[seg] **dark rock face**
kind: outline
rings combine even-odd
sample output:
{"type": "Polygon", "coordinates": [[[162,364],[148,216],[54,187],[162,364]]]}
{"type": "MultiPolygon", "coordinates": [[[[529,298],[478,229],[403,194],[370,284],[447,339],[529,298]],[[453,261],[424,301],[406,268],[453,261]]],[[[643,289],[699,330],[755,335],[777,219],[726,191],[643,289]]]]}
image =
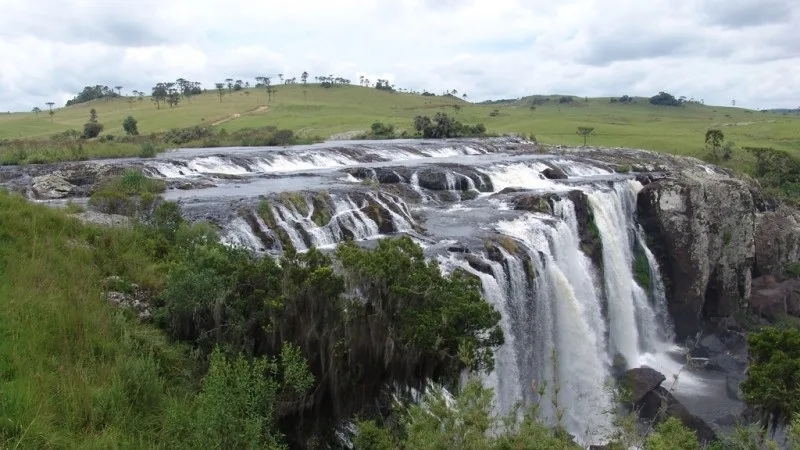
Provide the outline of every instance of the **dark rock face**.
{"type": "Polygon", "coordinates": [[[684,406],[665,388],[659,386],[644,395],[642,399],[637,406],[641,408],[639,413],[642,418],[653,420],[659,422],[670,417],[676,417],[687,427],[695,431],[698,440],[702,443],[709,443],[716,439],[716,434],[712,428],[702,420],[693,414],[684,406]]]}
{"type": "Polygon", "coordinates": [[[774,211],[768,211],[758,215],[755,233],[756,247],[754,275],[772,275],[780,278],[791,263],[800,261],[800,214],[796,211],[786,207],[781,207],[774,211]]]}
{"type": "Polygon", "coordinates": [[[743,181],[730,178],[725,175],[685,171],[671,178],[650,183],[638,195],[638,211],[640,223],[650,238],[651,249],[659,260],[678,339],[682,340],[698,332],[704,320],[728,316],[744,305],[750,294],[751,270],[755,257],[755,208],[749,186],[743,181]]]}
{"type": "Polygon", "coordinates": [[[633,394],[633,403],[638,410],[640,417],[658,422],[665,420],[670,417],[676,417],[686,426],[696,432],[697,437],[700,442],[711,442],[716,438],[716,434],[711,427],[699,418],[690,413],[668,390],[660,385],[667,378],[659,372],[647,367],[628,370],[623,378],[628,382],[633,394]]]}
{"type": "Polygon", "coordinates": [[[751,296],[748,303],[752,311],[768,320],[773,321],[777,319],[779,315],[791,315],[800,317],[800,279],[792,279],[781,282],[777,282],[774,277],[768,275],[754,279],[752,284],[753,288],[751,296]]]}
{"type": "Polygon", "coordinates": [[[649,367],[643,367],[632,369],[626,372],[624,380],[631,392],[633,403],[639,403],[646,394],[660,386],[662,382],[666,380],[665,376],[659,372],[649,367]]]}
{"type": "Polygon", "coordinates": [[[531,193],[517,196],[514,200],[514,210],[521,210],[546,214],[552,214],[552,203],[559,198],[556,194],[535,194],[531,193]]]}

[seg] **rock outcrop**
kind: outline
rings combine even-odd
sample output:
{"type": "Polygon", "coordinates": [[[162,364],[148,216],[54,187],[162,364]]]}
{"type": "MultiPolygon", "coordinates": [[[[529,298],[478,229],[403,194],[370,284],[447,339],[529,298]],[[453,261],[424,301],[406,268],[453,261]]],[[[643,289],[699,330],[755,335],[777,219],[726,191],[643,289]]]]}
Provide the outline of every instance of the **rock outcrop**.
{"type": "Polygon", "coordinates": [[[668,295],[670,312],[673,317],[678,338],[683,339],[698,332],[705,319],[728,316],[744,305],[750,296],[752,271],[756,253],[755,237],[756,210],[748,183],[710,170],[705,171],[698,168],[683,169],[662,180],[654,181],[643,188],[638,197],[638,211],[640,223],[648,235],[651,248],[659,260],[668,295]]]}
{"type": "Polygon", "coordinates": [[[758,276],[765,275],[771,275],[779,278],[783,276],[791,263],[800,262],[800,213],[790,208],[783,206],[774,211],[766,211],[757,215],[755,232],[756,248],[754,273],[758,276]]]}
{"type": "Polygon", "coordinates": [[[777,282],[773,276],[767,275],[753,280],[751,296],[749,300],[749,305],[753,313],[758,314],[768,320],[773,321],[777,319],[782,315],[791,315],[800,317],[800,279],[791,279],[781,282],[777,282]]]}
{"type": "Polygon", "coordinates": [[[141,321],[149,321],[152,317],[152,310],[150,304],[148,293],[135,284],[127,282],[120,277],[113,276],[106,279],[104,283],[108,291],[106,294],[107,300],[113,305],[122,309],[129,309],[133,310],[141,321]]]}
{"type": "Polygon", "coordinates": [[[633,394],[633,405],[638,411],[641,418],[660,422],[671,417],[678,418],[686,426],[695,432],[699,441],[707,443],[711,442],[716,438],[716,434],[712,428],[701,419],[694,415],[671,394],[668,390],[660,385],[666,379],[664,375],[648,367],[643,367],[636,369],[629,370],[624,377],[633,394]]]}

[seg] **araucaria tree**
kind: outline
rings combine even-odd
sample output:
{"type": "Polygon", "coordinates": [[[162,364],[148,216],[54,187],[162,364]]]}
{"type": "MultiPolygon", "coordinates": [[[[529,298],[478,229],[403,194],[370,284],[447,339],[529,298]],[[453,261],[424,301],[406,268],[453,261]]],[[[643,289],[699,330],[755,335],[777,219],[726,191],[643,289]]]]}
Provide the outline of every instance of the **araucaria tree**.
{"type": "Polygon", "coordinates": [[[307,80],[309,76],[308,72],[306,71],[304,71],[301,76],[301,80],[304,85],[307,84],[307,80]]]}
{"type": "Polygon", "coordinates": [[[223,83],[215,83],[215,88],[217,89],[220,101],[222,103],[222,99],[225,94],[225,84],[223,83]]]}
{"type": "Polygon", "coordinates": [[[578,127],[576,134],[583,136],[583,146],[585,147],[587,144],[587,140],[588,136],[592,135],[594,131],[594,127],[578,127]]]}
{"type": "Polygon", "coordinates": [[[53,120],[54,112],[52,109],[55,103],[53,102],[49,102],[45,103],[47,104],[49,108],[49,113],[48,111],[51,121],[52,124],[53,120]]]}

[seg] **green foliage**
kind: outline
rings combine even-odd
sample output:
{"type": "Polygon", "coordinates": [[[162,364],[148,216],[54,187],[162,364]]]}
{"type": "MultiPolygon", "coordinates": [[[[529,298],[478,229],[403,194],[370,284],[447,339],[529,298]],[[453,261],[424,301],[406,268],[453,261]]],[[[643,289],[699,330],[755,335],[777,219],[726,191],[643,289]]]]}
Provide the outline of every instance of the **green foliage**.
{"type": "Polygon", "coordinates": [[[367,448],[403,448],[416,450],[473,449],[477,450],[490,449],[502,450],[507,449],[579,449],[566,433],[559,433],[541,423],[537,418],[536,407],[521,413],[516,407],[506,416],[495,415],[493,407],[493,392],[481,386],[480,380],[470,379],[461,391],[450,401],[443,389],[436,387],[429,389],[419,403],[401,411],[397,430],[395,435],[369,421],[358,423],[359,436],[355,439],[356,449],[367,448]]]}
{"type": "Polygon", "coordinates": [[[583,127],[578,127],[578,128],[576,132],[577,134],[583,137],[584,142],[584,146],[586,146],[588,136],[592,135],[594,131],[594,127],[587,127],[581,126],[583,127]]]}
{"type": "Polygon", "coordinates": [[[683,105],[682,103],[672,95],[668,93],[664,92],[658,92],[660,93],[650,98],[649,101],[651,104],[661,106],[672,106],[674,107],[683,105]]]}
{"type": "Polygon", "coordinates": [[[370,420],[360,421],[356,424],[357,428],[356,435],[353,440],[353,448],[356,450],[391,450],[397,448],[389,431],[386,429],[377,425],[375,421],[370,420]]]}
{"type": "Polygon", "coordinates": [[[122,124],[123,128],[127,135],[138,135],[139,133],[137,125],[138,123],[134,117],[129,115],[125,119],[122,124]]]}
{"type": "Polygon", "coordinates": [[[371,134],[376,137],[382,137],[389,138],[394,137],[395,132],[394,125],[390,124],[386,124],[379,122],[374,122],[371,127],[371,134]]]}
{"type": "Polygon", "coordinates": [[[104,128],[103,124],[95,122],[87,122],[84,126],[82,136],[80,136],[84,139],[90,139],[95,138],[100,135],[104,128]]]}
{"type": "Polygon", "coordinates": [[[651,280],[650,267],[646,257],[642,252],[638,252],[635,257],[633,263],[634,278],[639,285],[641,287],[647,291],[651,288],[651,280]]]}
{"type": "Polygon", "coordinates": [[[790,425],[787,430],[787,435],[791,450],[796,450],[800,449],[800,414],[795,414],[795,415],[790,425]]]}
{"type": "Polygon", "coordinates": [[[418,133],[421,133],[424,138],[436,138],[438,139],[447,138],[479,136],[486,134],[486,127],[482,124],[473,125],[463,124],[446,114],[438,112],[432,121],[428,116],[417,116],[414,120],[414,126],[418,133]]]}
{"type": "Polygon", "coordinates": [[[752,361],[749,367],[747,379],[740,385],[746,402],[761,411],[764,426],[771,421],[775,423],[787,423],[794,414],[800,413],[800,329],[796,328],[779,329],[770,327],[760,332],[751,334],[748,338],[749,350],[752,361]]]}
{"type": "Polygon", "coordinates": [[[117,214],[129,216],[142,215],[149,215],[156,203],[155,195],[164,191],[166,186],[164,181],[146,177],[142,172],[132,169],[126,169],[122,175],[106,181],[99,186],[91,196],[88,203],[91,208],[97,211],[110,214],[117,214]]]}
{"type": "Polygon", "coordinates": [[[762,147],[745,147],[744,149],[756,158],[755,165],[755,175],[764,187],[781,197],[795,200],[800,199],[800,160],[792,156],[788,152],[762,147]]]}
{"type": "Polygon", "coordinates": [[[683,425],[680,420],[674,417],[670,418],[656,426],[655,432],[648,437],[645,447],[646,450],[700,450],[700,446],[694,432],[683,425]]]}
{"type": "Polygon", "coordinates": [[[784,271],[784,276],[788,278],[800,278],[800,262],[793,262],[788,264],[784,271]]]}
{"type": "Polygon", "coordinates": [[[313,381],[306,363],[299,354],[299,349],[287,344],[283,348],[279,358],[259,358],[249,361],[241,356],[226,358],[221,350],[217,349],[211,354],[209,371],[204,380],[202,391],[198,396],[193,414],[188,420],[189,424],[184,431],[189,436],[183,436],[182,448],[211,448],[215,449],[246,448],[254,449],[263,448],[284,448],[283,437],[276,426],[276,407],[283,392],[305,393],[313,381]]]}
{"type": "Polygon", "coordinates": [[[103,98],[112,98],[120,96],[107,86],[96,85],[94,86],[87,86],[74,98],[66,102],[66,106],[69,106],[87,102],[103,98]]]}
{"type": "Polygon", "coordinates": [[[464,365],[472,370],[493,370],[493,349],[502,344],[503,336],[499,323],[500,314],[482,298],[476,280],[455,275],[449,278],[443,277],[437,264],[425,258],[421,249],[407,237],[395,240],[381,240],[374,252],[363,250],[352,243],[341,245],[337,251],[337,256],[348,276],[348,281],[365,296],[367,310],[374,309],[381,312],[381,318],[397,330],[393,341],[395,346],[412,355],[421,359],[439,360],[441,373],[454,378],[464,365]]]}
{"type": "Polygon", "coordinates": [[[151,158],[155,157],[157,153],[157,149],[155,145],[150,142],[144,142],[140,147],[139,158],[151,158]]]}

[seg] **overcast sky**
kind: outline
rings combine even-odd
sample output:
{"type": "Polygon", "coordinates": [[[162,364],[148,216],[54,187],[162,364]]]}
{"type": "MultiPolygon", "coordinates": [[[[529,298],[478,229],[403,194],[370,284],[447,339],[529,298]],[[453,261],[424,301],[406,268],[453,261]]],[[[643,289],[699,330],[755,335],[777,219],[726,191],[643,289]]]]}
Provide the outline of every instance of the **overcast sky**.
{"type": "Polygon", "coordinates": [[[51,100],[61,105],[87,84],[122,85],[124,92],[149,89],[156,82],[184,78],[200,81],[208,88],[225,78],[244,79],[281,73],[297,77],[306,69],[312,76],[330,73],[355,80],[362,74],[371,79],[388,78],[399,87],[433,90],[456,89],[475,101],[538,94],[573,94],[583,96],[638,95],[649,96],[661,91],[705,100],[707,104],[730,104],[734,98],[741,107],[800,107],[800,0],[265,0],[255,1],[157,0],[0,0],[0,110],[25,111],[51,100]]]}

